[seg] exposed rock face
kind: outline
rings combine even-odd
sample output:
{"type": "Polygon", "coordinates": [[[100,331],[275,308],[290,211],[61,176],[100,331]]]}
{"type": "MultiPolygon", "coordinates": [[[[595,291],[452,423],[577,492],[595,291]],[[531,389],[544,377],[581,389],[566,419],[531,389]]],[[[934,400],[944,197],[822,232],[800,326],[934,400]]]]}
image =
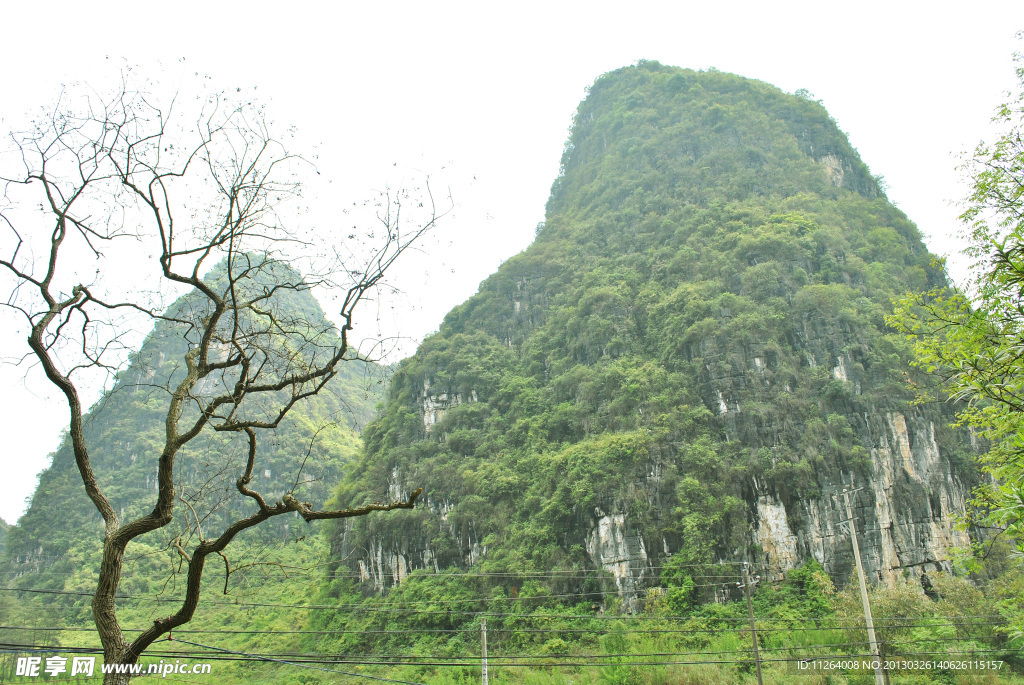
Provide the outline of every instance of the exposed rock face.
{"type": "Polygon", "coordinates": [[[838,187],[842,187],[846,171],[844,162],[837,155],[829,154],[817,160],[828,169],[833,184],[838,187]]]}
{"type": "MultiPolygon", "coordinates": [[[[765,448],[792,443],[801,425],[785,425],[787,416],[758,413],[745,409],[792,394],[790,377],[780,373],[786,358],[795,359],[804,371],[822,368],[846,394],[823,403],[826,411],[832,411],[853,429],[847,440],[864,448],[868,457],[862,465],[821,462],[816,473],[817,492],[810,498],[783,491],[770,479],[753,478],[743,489],[749,509],[749,550],[728,550],[721,560],[745,558],[765,568],[770,579],[777,580],[810,558],[819,562],[842,586],[853,574],[851,538],[844,526],[843,489],[863,488],[852,497],[865,571],[872,582],[891,585],[901,577],[913,577],[950,568],[951,549],[969,545],[968,533],[956,528],[953,517],[964,510],[969,486],[940,447],[937,434],[944,431],[947,441],[978,447],[969,435],[950,434],[948,409],[925,409],[904,401],[902,410],[874,409],[862,397],[862,388],[878,382],[856,357],[864,342],[859,331],[818,318],[804,319],[791,330],[791,351],[754,344],[724,348],[712,338],[688,350],[701,369],[698,395],[719,421],[725,442],[765,448]]],[[[576,541],[586,550],[590,568],[605,570],[625,600],[634,600],[658,577],[655,570],[686,541],[667,536],[649,537],[632,521],[627,502],[640,498],[648,502],[657,520],[669,520],[673,496],[662,476],[675,456],[670,452],[652,453],[646,475],[606,501],[606,507],[580,513],[575,528],[576,541]]],[[[454,551],[440,557],[431,549],[429,536],[374,534],[358,565],[362,577],[378,591],[402,580],[412,569],[442,569],[453,564],[468,569],[488,553],[473,520],[448,521],[459,500],[440,491],[427,498],[431,520],[451,540],[454,551]]],[[[427,436],[447,412],[465,402],[480,402],[479,392],[434,392],[435,383],[426,377],[416,401],[427,436]]],[[[387,482],[389,500],[404,498],[413,487],[395,468],[387,482]]],[[[347,546],[340,550],[344,556],[359,552],[347,546]]]]}
{"type": "Polygon", "coordinates": [[[465,401],[476,402],[478,398],[475,390],[471,390],[465,398],[463,394],[444,391],[435,394],[431,394],[431,384],[429,378],[425,378],[423,384],[423,392],[420,402],[424,429],[429,432],[432,426],[442,420],[447,411],[465,401]]]}
{"type": "MultiPolygon", "coordinates": [[[[935,439],[935,424],[911,413],[909,429],[907,416],[901,413],[888,413],[868,419],[864,425],[875,445],[871,450],[872,475],[864,490],[853,495],[854,512],[866,573],[875,582],[890,585],[907,572],[914,578],[930,571],[950,569],[950,549],[969,545],[968,533],[956,528],[952,516],[965,510],[966,487],[951,471],[949,463],[941,454],[935,439]]],[[[791,505],[803,523],[793,532],[787,523],[790,516],[785,507],[769,494],[759,495],[756,504],[758,524],[752,535],[753,542],[763,551],[773,577],[778,578],[807,558],[815,558],[833,576],[843,578],[851,573],[852,551],[850,534],[838,525],[846,518],[841,494],[850,484],[839,473],[839,481],[826,483],[820,498],[801,501],[791,505]]]]}
{"type": "MultiPolygon", "coordinates": [[[[754,482],[750,495],[750,523],[751,561],[767,568],[769,580],[780,580],[791,569],[813,558],[842,585],[854,573],[851,537],[844,526],[843,490],[864,486],[852,499],[865,571],[870,581],[890,586],[902,577],[917,578],[931,571],[950,570],[951,549],[970,545],[969,535],[956,527],[952,516],[964,511],[968,488],[954,472],[935,441],[935,423],[914,410],[907,413],[892,412],[862,418],[860,428],[871,447],[871,477],[867,483],[849,473],[833,472],[823,476],[820,496],[783,503],[767,483],[754,482]]],[[[631,523],[628,511],[596,509],[580,527],[588,531],[583,542],[593,568],[606,570],[624,599],[634,599],[658,575],[651,570],[674,551],[666,540],[646,540],[631,523]]],[[[361,577],[379,591],[400,581],[414,569],[442,570],[426,538],[398,540],[374,535],[366,554],[357,561],[361,577]]],[[[458,564],[468,569],[487,552],[475,529],[459,530],[447,521],[454,503],[429,499],[428,508],[460,550],[458,564]]],[[[655,502],[663,496],[660,465],[656,460],[647,479],[634,485],[633,492],[655,502]]],[[[396,470],[388,491],[392,500],[406,497],[396,470]]],[[[341,550],[345,556],[356,551],[346,547],[341,550]]]]}
{"type": "Polygon", "coordinates": [[[797,547],[799,538],[789,528],[785,506],[769,495],[759,495],[756,501],[756,510],[758,526],[753,535],[754,541],[763,551],[768,560],[769,578],[774,579],[784,576],[785,571],[796,566],[799,560],[797,547]]]}
{"type": "Polygon", "coordinates": [[[626,524],[626,514],[617,514],[603,515],[602,510],[595,511],[596,523],[587,539],[586,550],[596,567],[604,570],[614,578],[615,585],[622,596],[632,599],[643,589],[644,581],[652,577],[648,570],[649,560],[642,537],[626,524]]]}

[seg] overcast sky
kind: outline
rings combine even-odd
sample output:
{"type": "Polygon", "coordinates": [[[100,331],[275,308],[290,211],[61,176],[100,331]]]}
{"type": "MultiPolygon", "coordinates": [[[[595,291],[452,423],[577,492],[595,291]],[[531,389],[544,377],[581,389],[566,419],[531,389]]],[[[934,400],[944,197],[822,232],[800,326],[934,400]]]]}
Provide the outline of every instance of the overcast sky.
{"type": "MultiPolygon", "coordinates": [[[[1015,83],[1012,54],[1022,47],[1013,34],[1024,27],[1024,2],[993,2],[938,6],[932,3],[796,3],[732,2],[715,9],[709,2],[563,3],[549,1],[513,3],[377,2],[296,5],[222,2],[114,5],[94,3],[5,4],[0,38],[0,134],[22,127],[31,108],[54,102],[63,84],[84,83],[101,87],[128,65],[161,83],[168,93],[189,82],[184,74],[205,73],[219,88],[255,88],[277,122],[298,127],[305,145],[316,145],[321,171],[332,179],[339,203],[359,202],[387,183],[416,183],[426,176],[451,191],[456,204],[424,254],[407,264],[400,283],[405,291],[384,323],[385,333],[399,332],[408,339],[398,353],[406,353],[503,261],[528,246],[542,212],[575,108],[596,76],[643,58],[695,69],[713,67],[766,81],[790,92],[804,87],[824,103],[873,172],[885,177],[891,199],[919,225],[933,251],[951,256],[955,273],[963,273],[955,241],[957,208],[950,203],[964,194],[955,170],[957,155],[987,136],[992,112],[1015,83]]],[[[8,328],[0,329],[3,441],[0,445],[0,517],[11,523],[20,515],[50,452],[56,448],[68,414],[37,372],[11,366],[24,337],[8,328]]]]}

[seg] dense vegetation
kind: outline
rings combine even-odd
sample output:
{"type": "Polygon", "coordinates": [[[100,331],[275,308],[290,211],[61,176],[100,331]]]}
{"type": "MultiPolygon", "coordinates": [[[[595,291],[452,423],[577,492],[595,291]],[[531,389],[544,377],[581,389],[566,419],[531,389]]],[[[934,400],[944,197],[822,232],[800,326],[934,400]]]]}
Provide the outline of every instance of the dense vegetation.
{"type": "MultiPolygon", "coordinates": [[[[337,639],[339,652],[397,654],[404,643],[423,654],[464,654],[476,638],[479,611],[518,617],[527,628],[551,615],[574,614],[586,627],[557,635],[517,633],[508,618],[488,618],[511,632],[502,648],[513,654],[594,654],[594,612],[632,611],[681,616],[742,615],[741,593],[722,587],[722,565],[735,580],[738,560],[777,582],[778,566],[753,539],[762,498],[783,503],[789,529],[802,534],[823,523],[806,519],[842,487],[881,480],[879,440],[897,414],[926,427],[944,466],[936,480],[922,486],[907,475],[895,479],[886,495],[905,518],[885,525],[865,506],[868,528],[896,525],[910,539],[917,521],[950,519],[938,489],[953,484],[963,492],[978,482],[969,435],[949,427],[954,411],[945,405],[916,405],[910,344],[883,320],[894,298],[909,291],[947,287],[913,223],[890,203],[821,104],[735,75],[686,71],[646,62],[602,76],[581,104],[542,225],[531,248],[504,263],[396,372],[379,418],[366,429],[360,466],[338,491],[346,502],[424,487],[428,505],[413,513],[331,526],[332,557],[353,560],[328,585],[318,601],[362,608],[367,613],[319,615],[316,625],[326,630],[451,630],[464,638],[358,633],[337,639]],[[621,533],[619,557],[609,563],[597,554],[599,527],[610,521],[621,533]],[[384,608],[433,610],[432,614],[373,614],[384,608]]],[[[969,587],[943,574],[954,550],[944,549],[931,565],[897,572],[890,590],[922,617],[947,616],[921,585],[969,587]]],[[[992,616],[1011,615],[1020,571],[1011,563],[984,600],[992,616]]],[[[803,598],[788,605],[800,620],[855,614],[853,599],[814,605],[803,598]]],[[[685,651],[681,643],[627,642],[618,651],[640,654],[685,651]]],[[[827,553],[824,565],[843,586],[853,564],[846,545],[843,560],[827,553]]],[[[815,643],[856,654],[864,638],[815,636],[815,643]]],[[[610,682],[686,682],[648,673],[608,676],[610,682]]],[[[786,590],[763,590],[759,605],[766,615],[786,590]]],[[[930,640],[962,637],[941,626],[912,636],[930,640]]],[[[966,649],[1005,649],[1003,638],[992,636],[966,649]]],[[[503,674],[514,682],[550,682],[541,676],[503,674]]],[[[914,651],[902,643],[889,653],[914,651]]],[[[808,560],[810,546],[796,548],[808,560]]]]}
{"type": "Polygon", "coordinates": [[[697,73],[645,63],[602,76],[581,106],[550,201],[548,218],[531,247],[504,264],[396,371],[382,416],[368,427],[360,474],[340,490],[347,499],[365,491],[375,498],[397,469],[407,487],[423,485],[432,505],[414,515],[361,522],[347,535],[348,548],[365,547],[378,534],[397,550],[404,539],[432,553],[440,567],[462,564],[474,542],[488,548],[480,568],[526,570],[587,568],[588,552],[581,546],[596,511],[626,513],[646,544],[699,563],[731,557],[746,545],[754,487],[778,495],[792,517],[838,473],[871,478],[868,417],[894,411],[923,412],[937,424],[937,439],[958,478],[976,479],[964,438],[945,427],[950,416],[933,407],[913,409],[905,375],[910,350],[883,322],[892,298],[909,290],[945,285],[913,224],[886,200],[821,105],[727,73],[697,73]],[[424,426],[424,398],[445,396],[448,407],[428,429],[424,426]],[[446,526],[437,527],[438,507],[445,507],[446,526]]]}
{"type": "MultiPolygon", "coordinates": [[[[0,604],[3,625],[59,627],[91,625],[89,598],[95,589],[103,542],[103,522],[85,493],[69,440],[65,440],[42,475],[28,511],[3,537],[3,594],[0,604]],[[32,588],[30,593],[11,592],[11,588],[32,588]]],[[[85,430],[97,479],[121,518],[149,512],[156,499],[156,467],[153,457],[163,446],[168,389],[182,379],[186,344],[170,323],[161,320],[106,395],[88,413],[85,430]]],[[[250,512],[252,505],[236,491],[237,465],[248,446],[231,434],[208,432],[183,449],[176,466],[181,491],[174,523],[135,542],[128,550],[122,583],[129,626],[147,625],[181,599],[184,579],[182,557],[176,549],[176,540],[198,522],[202,532],[217,534],[231,521],[250,512]]],[[[293,412],[263,441],[257,485],[270,498],[294,490],[299,497],[322,504],[359,448],[358,429],[369,419],[384,369],[355,360],[345,366],[331,385],[293,412]]],[[[312,528],[296,517],[283,517],[242,534],[229,551],[232,573],[228,581],[223,566],[211,568],[206,585],[215,592],[261,593],[265,580],[276,580],[326,562],[312,528]]],[[[290,313],[328,328],[323,312],[308,292],[280,290],[277,296],[290,313]]],[[[194,308],[193,295],[187,295],[171,306],[169,313],[180,314],[194,308]]],[[[286,587],[269,590],[279,597],[295,591],[286,587]]],[[[217,267],[207,278],[223,279],[223,267],[217,267]]],[[[196,387],[197,396],[213,388],[196,387]]]]}
{"type": "MultiPolygon", "coordinates": [[[[754,682],[743,568],[762,577],[752,593],[767,682],[870,683],[869,671],[800,673],[794,659],[867,654],[857,598],[843,590],[851,567],[844,535],[844,554],[817,564],[806,541],[793,546],[802,559],[785,569],[754,540],[762,500],[780,503],[794,537],[811,529],[814,507],[845,486],[878,480],[879,436],[899,414],[911,428],[930,425],[944,487],[971,487],[978,479],[967,434],[948,427],[953,411],[939,405],[915,406],[910,344],[884,323],[892,299],[907,291],[946,287],[912,222],[890,203],[821,104],[759,82],[717,72],[700,73],[644,62],[600,77],[580,107],[543,223],[531,248],[505,262],[398,370],[349,470],[340,468],[355,451],[351,435],[339,427],[322,449],[325,480],[341,479],[333,498],[346,505],[393,500],[420,486],[426,491],[418,509],[328,525],[322,538],[277,528],[254,541],[252,556],[266,562],[227,589],[207,585],[208,608],[166,653],[218,654],[190,642],[304,663],[309,669],[242,658],[216,665],[223,682],[368,682],[321,669],[433,684],[479,682],[481,618],[487,621],[492,683],[693,683],[754,682]],[[599,521],[608,522],[623,557],[612,563],[600,556],[599,521]]],[[[998,548],[984,576],[957,576],[947,556],[873,591],[876,619],[886,656],[972,655],[1020,668],[1006,621],[1022,611],[1024,575],[998,548]]],[[[89,590],[91,533],[45,531],[50,497],[72,498],[67,457],[58,452],[22,525],[8,534],[6,559],[40,569],[16,578],[21,587],[89,590]]],[[[0,615],[8,626],[87,626],[86,598],[0,593],[0,615]]],[[[914,525],[949,526],[949,503],[918,481],[899,473],[886,494],[905,516],[890,524],[915,540],[914,525]]],[[[96,412],[130,400],[131,429],[108,426],[111,458],[125,463],[123,486],[145,482],[127,463],[133,448],[149,429],[131,371],[96,412]]],[[[172,558],[157,540],[136,563],[139,597],[125,598],[122,615],[142,626],[158,613],[140,593],[156,591],[172,558]]],[[[280,431],[282,451],[309,441],[314,424],[337,411],[329,398],[280,431]]],[[[949,668],[894,672],[893,682],[971,682],[949,668]]],[[[93,644],[88,634],[58,633],[61,644],[93,644]]],[[[8,630],[4,640],[42,642],[36,633],[8,630]]],[[[1006,671],[984,682],[1021,682],[1006,671]]],[[[199,478],[207,453],[191,461],[199,478]]]]}

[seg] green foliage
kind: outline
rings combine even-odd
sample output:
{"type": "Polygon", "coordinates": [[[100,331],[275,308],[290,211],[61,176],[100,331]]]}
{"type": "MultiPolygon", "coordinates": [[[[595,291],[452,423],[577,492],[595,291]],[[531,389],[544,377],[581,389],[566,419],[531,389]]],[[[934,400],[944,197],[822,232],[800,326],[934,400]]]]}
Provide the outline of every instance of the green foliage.
{"type": "Polygon", "coordinates": [[[812,560],[787,573],[785,589],[796,596],[803,607],[806,615],[819,619],[831,615],[833,611],[833,598],[835,594],[835,588],[821,564],[816,561],[812,560]]]}
{"type": "MultiPolygon", "coordinates": [[[[884,412],[910,412],[914,391],[904,382],[911,347],[883,321],[892,296],[913,284],[928,287],[944,284],[912,223],[884,199],[866,168],[819,103],[785,94],[765,84],[718,72],[699,73],[646,62],[602,76],[581,105],[537,240],[482,283],[477,294],[448,314],[438,331],[398,367],[380,414],[365,432],[366,450],[335,496],[356,505],[388,498],[388,487],[423,488],[426,507],[412,515],[329,525],[333,549],[347,553],[386,543],[395,553],[429,554],[430,565],[513,572],[546,570],[593,571],[596,522],[614,514],[652,557],[668,564],[677,608],[710,599],[711,591],[686,590],[685,574],[671,575],[672,563],[703,564],[734,556],[749,543],[752,487],[774,494],[797,517],[803,500],[819,496],[823,482],[871,474],[870,451],[880,439],[870,422],[884,412]]],[[[916,409],[944,447],[965,442],[939,406],[916,409]]],[[[927,495],[914,484],[892,492],[898,508],[927,495]]],[[[548,588],[582,592],[584,585],[551,581],[548,588]]]]}
{"type": "Polygon", "coordinates": [[[1006,530],[1024,553],[1024,404],[1020,399],[1024,390],[1024,362],[1020,353],[1024,338],[1024,317],[1020,306],[1024,293],[1024,184],[1021,180],[1024,161],[1024,56],[1017,55],[1017,72],[1022,88],[1011,101],[999,107],[995,120],[1004,131],[994,144],[980,143],[964,168],[973,183],[961,218],[965,224],[964,237],[970,242],[966,252],[974,261],[973,273],[962,292],[940,289],[904,296],[888,320],[911,334],[917,365],[940,379],[942,394],[963,402],[957,421],[988,442],[990,450],[979,459],[991,478],[974,490],[978,523],[1006,530]]]}
{"type": "MultiPolygon", "coordinates": [[[[507,682],[737,682],[752,676],[748,665],[636,669],[624,654],[747,649],[749,641],[733,621],[747,610],[738,592],[722,587],[720,560],[761,553],[749,548],[753,493],[772,493],[786,508],[797,531],[803,500],[819,497],[823,484],[872,474],[871,449],[878,447],[885,412],[901,412],[932,425],[944,455],[968,454],[966,432],[947,427],[953,415],[940,405],[912,408],[911,346],[883,317],[896,293],[945,284],[912,223],[891,205],[819,103],[783,94],[767,85],[718,72],[698,73],[645,62],[599,78],[580,107],[536,242],[489,277],[396,372],[380,413],[364,433],[366,448],[335,497],[355,505],[385,499],[394,489],[424,488],[424,507],[413,513],[329,525],[333,553],[371,565],[382,595],[340,576],[326,582],[324,596],[366,607],[431,605],[440,614],[337,616],[323,627],[372,630],[442,627],[466,650],[478,637],[478,618],[440,608],[512,612],[494,620],[494,653],[604,655],[602,665],[589,670],[505,669],[507,682]],[[627,610],[609,566],[597,563],[597,546],[614,544],[623,557],[638,558],[641,544],[652,570],[645,617],[688,617],[663,626],[695,632],[643,636],[611,629],[594,616],[627,610]],[[387,555],[419,570],[397,585],[387,555]],[[567,633],[529,632],[550,627],[567,633]]],[[[835,609],[835,589],[821,567],[810,562],[777,586],[763,582],[754,595],[759,620],[777,621],[764,646],[787,650],[849,641],[842,628],[826,627],[835,609]],[[803,619],[822,626],[823,635],[783,630],[803,619]]],[[[346,636],[345,647],[383,654],[398,647],[405,633],[346,636]]],[[[928,495],[920,485],[902,483],[890,492],[896,507],[908,508],[928,495]]],[[[422,637],[415,644],[432,653],[446,653],[448,639],[422,637]]],[[[970,465],[949,474],[969,482],[970,465]]]]}
{"type": "Polygon", "coordinates": [[[673,614],[680,615],[686,613],[693,608],[698,598],[696,584],[693,577],[694,568],[690,560],[694,558],[694,554],[687,549],[663,562],[662,569],[662,583],[666,586],[665,601],[668,608],[673,614]]]}
{"type": "MultiPolygon", "coordinates": [[[[730,561],[762,554],[748,547],[756,496],[770,492],[794,518],[827,483],[868,475],[885,412],[904,412],[933,425],[943,454],[968,454],[966,433],[947,427],[951,416],[939,404],[912,408],[911,345],[885,325],[884,314],[896,293],[945,285],[911,221],[885,200],[872,176],[820,104],[735,75],[684,70],[643,62],[600,77],[579,109],[535,244],[503,264],[394,373],[378,414],[363,432],[363,447],[332,494],[334,504],[359,506],[424,487],[417,510],[324,525],[332,561],[323,584],[294,594],[335,609],[313,613],[296,650],[381,657],[397,654],[452,657],[478,653],[480,612],[487,612],[492,654],[534,655],[533,666],[492,670],[495,683],[720,683],[752,680],[746,612],[730,561]],[[627,602],[620,596],[621,564],[634,564],[652,590],[646,601],[627,602]],[[665,654],[740,654],[736,663],[635,667],[634,661],[676,661],[665,654]],[[626,562],[600,563],[595,551],[611,545],[626,562]]],[[[778,583],[764,579],[753,595],[764,647],[788,655],[840,655],[849,639],[842,624],[832,622],[836,591],[820,567],[809,563],[778,583]],[[821,632],[790,630],[807,622],[821,632]]],[[[473,682],[475,669],[394,664],[369,671],[421,683],[473,682]]],[[[889,494],[898,509],[926,496],[920,486],[902,483],[889,494]]],[[[313,420],[298,425],[283,446],[308,439],[313,420]]],[[[60,492],[57,470],[42,487],[60,492]]],[[[770,670],[776,682],[789,682],[782,666],[770,670]]],[[[956,607],[970,600],[969,591],[959,587],[956,607]]],[[[1018,610],[1006,593],[1008,615],[1018,610]]]]}

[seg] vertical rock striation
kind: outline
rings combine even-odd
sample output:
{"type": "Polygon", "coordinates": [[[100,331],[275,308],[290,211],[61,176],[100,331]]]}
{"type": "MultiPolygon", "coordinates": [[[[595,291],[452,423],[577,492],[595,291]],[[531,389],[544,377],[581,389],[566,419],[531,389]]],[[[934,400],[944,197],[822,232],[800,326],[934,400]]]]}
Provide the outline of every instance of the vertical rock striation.
{"type": "Polygon", "coordinates": [[[906,291],[946,285],[913,224],[887,201],[871,174],[820,104],[732,74],[692,72],[643,61],[599,78],[580,105],[536,242],[489,277],[395,373],[382,413],[365,433],[366,449],[359,465],[338,491],[344,502],[371,501],[425,487],[425,505],[412,514],[341,522],[332,531],[334,551],[357,567],[368,587],[381,592],[416,569],[477,568],[493,572],[588,571],[608,592],[632,601],[663,581],[662,565],[750,561],[772,580],[813,558],[842,584],[852,575],[852,551],[838,502],[843,489],[856,489],[856,519],[869,578],[879,584],[949,566],[950,550],[970,542],[952,523],[978,476],[971,459],[977,448],[968,433],[950,428],[954,407],[914,403],[917,379],[905,338],[883,324],[891,298],[906,291]]]}

